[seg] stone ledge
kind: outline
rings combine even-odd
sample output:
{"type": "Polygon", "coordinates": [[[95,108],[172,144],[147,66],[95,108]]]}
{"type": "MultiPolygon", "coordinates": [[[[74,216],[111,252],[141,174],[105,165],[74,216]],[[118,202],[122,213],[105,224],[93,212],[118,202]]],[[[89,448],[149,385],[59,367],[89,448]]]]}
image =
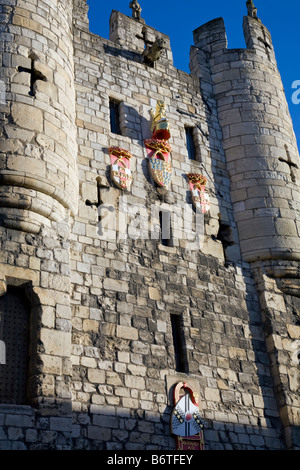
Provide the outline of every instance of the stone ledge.
{"type": "Polygon", "coordinates": [[[4,404],[0,404],[0,414],[14,414],[27,415],[31,415],[35,414],[35,409],[28,405],[20,405],[4,404]]]}

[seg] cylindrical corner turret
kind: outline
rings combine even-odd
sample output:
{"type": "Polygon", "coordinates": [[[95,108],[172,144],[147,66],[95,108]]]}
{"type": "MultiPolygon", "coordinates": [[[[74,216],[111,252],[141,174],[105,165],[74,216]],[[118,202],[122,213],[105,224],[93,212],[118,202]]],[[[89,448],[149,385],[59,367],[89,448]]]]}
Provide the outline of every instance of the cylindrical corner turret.
{"type": "MultiPolygon", "coordinates": [[[[216,35],[216,26],[220,25],[220,21],[208,32],[201,34],[202,26],[194,36],[196,40],[195,46],[209,51],[211,75],[223,136],[223,142],[231,180],[231,191],[235,214],[239,232],[242,256],[244,261],[251,262],[262,260],[300,260],[300,227],[298,222],[300,214],[299,202],[300,198],[300,160],[291,118],[276,61],[270,33],[257,17],[248,16],[244,17],[244,33],[248,49],[224,49],[224,42],[220,45],[220,34],[216,35]],[[218,52],[223,46],[223,53],[218,52]]],[[[205,31],[210,29],[205,25],[205,31]]]]}
{"type": "Polygon", "coordinates": [[[2,281],[3,309],[10,302],[9,291],[12,287],[26,286],[28,299],[27,328],[32,332],[28,346],[29,363],[26,369],[26,389],[23,401],[38,408],[43,408],[43,414],[52,413],[49,398],[56,413],[68,414],[70,409],[67,399],[70,395],[69,382],[71,371],[67,365],[71,347],[71,334],[68,326],[70,306],[70,254],[69,243],[72,218],[77,213],[78,195],[77,154],[77,133],[75,121],[75,97],[73,51],[73,0],[8,1],[0,0],[1,12],[2,67],[1,76],[5,96],[1,104],[0,158],[0,211],[1,257],[0,269],[2,281]],[[54,350],[59,366],[51,370],[46,364],[54,350]],[[48,314],[51,309],[52,318],[49,322],[48,314]],[[53,384],[48,389],[46,384],[53,384]]]}
{"type": "Polygon", "coordinates": [[[239,236],[242,260],[249,264],[255,280],[261,308],[261,314],[271,366],[270,370],[276,385],[275,394],[287,449],[299,448],[299,408],[297,400],[298,363],[288,359],[287,350],[295,349],[299,336],[296,325],[296,319],[299,312],[300,212],[300,164],[298,148],[280,74],[278,70],[270,33],[257,16],[257,12],[252,1],[247,1],[248,14],[243,23],[247,49],[226,49],[221,21],[214,22],[196,30],[194,47],[191,56],[191,69],[200,79],[201,89],[211,93],[210,97],[216,101],[219,120],[223,136],[223,146],[231,182],[231,195],[239,236]]]}
{"type": "Polygon", "coordinates": [[[39,9],[34,13],[27,3],[16,0],[8,5],[2,1],[4,10],[2,32],[5,62],[1,75],[5,90],[5,100],[2,104],[1,146],[0,191],[0,218],[3,226],[24,231],[37,233],[42,225],[49,225],[50,221],[64,220],[67,212],[76,213],[78,177],[76,167],[77,154],[75,116],[75,104],[73,54],[72,21],[73,4],[70,0],[39,1],[39,9]]]}

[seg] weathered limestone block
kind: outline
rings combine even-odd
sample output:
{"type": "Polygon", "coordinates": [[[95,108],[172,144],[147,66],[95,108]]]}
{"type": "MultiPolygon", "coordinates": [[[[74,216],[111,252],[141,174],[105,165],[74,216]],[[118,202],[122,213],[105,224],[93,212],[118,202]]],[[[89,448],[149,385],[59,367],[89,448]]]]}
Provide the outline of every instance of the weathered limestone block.
{"type": "Polygon", "coordinates": [[[101,370],[93,369],[88,369],[88,380],[93,383],[104,383],[105,381],[105,372],[101,370]]]}
{"type": "Polygon", "coordinates": [[[103,285],[104,289],[109,290],[120,292],[128,292],[129,286],[128,288],[128,283],[125,281],[114,279],[106,278],[104,281],[103,285]]]}
{"type": "Polygon", "coordinates": [[[21,103],[14,103],[12,106],[12,118],[15,124],[23,128],[30,130],[41,132],[43,129],[43,116],[42,111],[32,106],[21,103]]]}
{"type": "Polygon", "coordinates": [[[119,325],[117,325],[116,334],[117,337],[125,339],[134,340],[138,340],[138,330],[135,328],[119,325]]]}
{"type": "Polygon", "coordinates": [[[71,333],[67,332],[52,330],[43,328],[41,331],[41,340],[44,346],[45,354],[52,356],[70,357],[71,353],[71,333]]]}
{"type": "Polygon", "coordinates": [[[46,82],[39,80],[41,81],[37,81],[34,86],[34,92],[37,93],[42,93],[46,95],[50,98],[55,101],[57,101],[58,97],[57,95],[57,91],[56,87],[52,83],[46,82]]]}
{"type": "Polygon", "coordinates": [[[43,28],[41,24],[29,18],[15,14],[13,17],[12,22],[15,25],[20,26],[25,28],[36,32],[40,34],[42,34],[43,30],[43,28]]]}

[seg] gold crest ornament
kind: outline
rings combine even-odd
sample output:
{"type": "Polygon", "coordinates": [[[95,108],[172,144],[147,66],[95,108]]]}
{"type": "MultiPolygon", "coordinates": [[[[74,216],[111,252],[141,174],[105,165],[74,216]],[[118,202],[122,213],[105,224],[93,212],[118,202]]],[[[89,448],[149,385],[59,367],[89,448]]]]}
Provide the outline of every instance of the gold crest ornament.
{"type": "Polygon", "coordinates": [[[152,124],[151,125],[152,137],[158,139],[169,140],[171,136],[170,132],[169,125],[166,114],[166,106],[164,100],[158,100],[157,103],[155,112],[151,109],[152,124]]]}
{"type": "Polygon", "coordinates": [[[158,186],[165,189],[168,189],[172,176],[172,168],[170,158],[171,147],[168,141],[171,136],[169,128],[169,124],[166,115],[166,106],[164,100],[157,100],[156,111],[151,110],[152,123],[151,124],[152,138],[144,140],[149,160],[149,170],[152,177],[158,186]]]}

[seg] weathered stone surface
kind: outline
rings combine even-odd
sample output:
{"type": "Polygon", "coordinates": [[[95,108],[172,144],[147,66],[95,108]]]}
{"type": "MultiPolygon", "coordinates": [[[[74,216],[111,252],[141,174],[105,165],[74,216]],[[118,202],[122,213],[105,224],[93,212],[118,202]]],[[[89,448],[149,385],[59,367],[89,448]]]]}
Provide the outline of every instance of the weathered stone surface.
{"type": "Polygon", "coordinates": [[[12,107],[12,118],[15,124],[23,128],[40,132],[43,130],[43,115],[41,110],[37,109],[33,106],[28,105],[21,103],[14,103],[12,107]]]}
{"type": "Polygon", "coordinates": [[[31,306],[30,374],[28,384],[31,406],[0,405],[0,448],[16,449],[173,450],[177,444],[170,432],[170,419],[174,404],[174,385],[186,382],[197,395],[207,449],[278,449],[299,447],[291,431],[299,416],[298,382],[299,302],[294,292],[299,276],[299,191],[295,182],[296,168],[289,163],[298,157],[272,47],[266,49],[259,39],[263,33],[271,40],[263,25],[252,18],[245,18],[244,29],[248,50],[228,50],[223,20],[217,19],[194,31],[195,46],[191,50],[191,75],[174,68],[169,38],[162,33],[166,47],[151,68],[142,61],[145,46],[155,41],[158,31],[115,10],[111,16],[109,41],[89,32],[85,0],[53,2],[41,0],[10,9],[10,4],[2,11],[3,31],[9,30],[4,41],[2,63],[6,67],[10,93],[4,120],[0,174],[1,225],[0,230],[2,292],[7,286],[24,289],[31,306]],[[151,134],[151,110],[159,99],[164,99],[171,131],[172,182],[168,191],[157,187],[150,176],[144,142],[151,134]],[[109,146],[118,146],[131,152],[132,187],[128,192],[114,186],[110,176],[109,146]],[[208,178],[207,191],[210,196],[210,211],[198,220],[193,208],[187,173],[202,173],[208,178]],[[171,213],[171,239],[165,245],[160,238],[159,210],[171,213]],[[119,104],[120,134],[111,130],[110,110],[112,98],[119,104]],[[192,127],[197,159],[188,158],[186,127],[192,127]],[[286,429],[286,442],[281,438],[282,424],[286,429]]]}
{"type": "Polygon", "coordinates": [[[71,338],[70,333],[65,332],[46,329],[41,329],[41,340],[44,346],[46,355],[55,356],[69,357],[71,352],[71,338]]]}
{"type": "Polygon", "coordinates": [[[127,339],[133,340],[137,340],[138,338],[138,330],[135,328],[118,325],[117,327],[116,334],[117,337],[127,339]]]}

